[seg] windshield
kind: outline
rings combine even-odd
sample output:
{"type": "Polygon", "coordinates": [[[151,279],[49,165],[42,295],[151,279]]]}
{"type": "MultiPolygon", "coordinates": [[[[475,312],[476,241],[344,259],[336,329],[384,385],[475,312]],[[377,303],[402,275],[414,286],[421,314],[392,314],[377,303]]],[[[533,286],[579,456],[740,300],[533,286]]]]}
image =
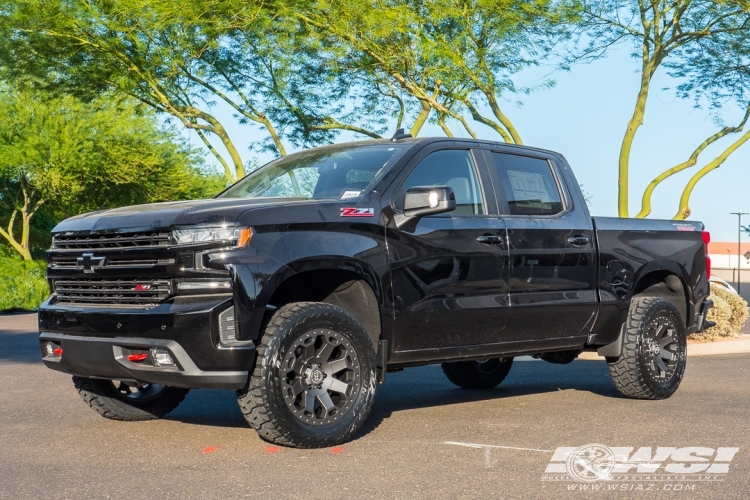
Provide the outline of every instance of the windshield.
{"type": "Polygon", "coordinates": [[[404,144],[379,144],[375,145],[345,146],[331,148],[324,148],[302,152],[279,159],[252,173],[220,195],[220,198],[260,198],[269,197],[323,199],[344,199],[354,197],[371,187],[387,171],[386,167],[391,165],[412,145],[404,144]]]}

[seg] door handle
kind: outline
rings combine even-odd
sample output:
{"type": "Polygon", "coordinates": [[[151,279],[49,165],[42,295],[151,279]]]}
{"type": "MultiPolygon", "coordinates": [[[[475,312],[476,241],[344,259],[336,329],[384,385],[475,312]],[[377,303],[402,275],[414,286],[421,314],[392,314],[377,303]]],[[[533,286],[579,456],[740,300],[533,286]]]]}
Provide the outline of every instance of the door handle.
{"type": "Polygon", "coordinates": [[[481,243],[491,245],[504,243],[504,237],[495,235],[480,235],[476,240],[481,243]]]}
{"type": "Polygon", "coordinates": [[[568,237],[567,241],[570,245],[574,246],[578,246],[578,247],[587,245],[590,241],[588,237],[580,236],[570,236],[572,237],[568,237]]]}

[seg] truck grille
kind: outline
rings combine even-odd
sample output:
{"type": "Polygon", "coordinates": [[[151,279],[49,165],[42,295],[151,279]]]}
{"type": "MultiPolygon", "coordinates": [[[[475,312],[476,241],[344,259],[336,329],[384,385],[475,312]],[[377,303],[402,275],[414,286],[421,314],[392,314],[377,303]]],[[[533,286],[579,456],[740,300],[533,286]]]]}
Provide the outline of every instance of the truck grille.
{"type": "Polygon", "coordinates": [[[171,293],[171,281],[162,279],[52,279],[58,302],[71,304],[130,306],[146,306],[155,305],[165,300],[171,293]]]}
{"type": "Polygon", "coordinates": [[[133,232],[129,233],[119,233],[99,234],[83,233],[54,235],[53,249],[78,249],[85,250],[89,249],[122,248],[134,248],[168,246],[170,242],[170,232],[133,232]]]}
{"type": "MultiPolygon", "coordinates": [[[[130,267],[137,268],[154,267],[158,265],[171,265],[175,263],[175,259],[160,259],[152,258],[136,259],[128,258],[106,257],[106,268],[126,268],[130,267]]],[[[53,269],[77,269],[77,258],[53,258],[49,263],[49,267],[53,269]]]]}

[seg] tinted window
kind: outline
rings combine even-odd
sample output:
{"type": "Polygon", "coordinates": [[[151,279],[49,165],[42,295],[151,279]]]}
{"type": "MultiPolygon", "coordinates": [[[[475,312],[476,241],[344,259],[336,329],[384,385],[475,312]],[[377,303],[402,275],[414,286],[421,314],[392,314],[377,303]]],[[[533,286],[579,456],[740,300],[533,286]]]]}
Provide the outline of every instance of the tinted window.
{"type": "Polygon", "coordinates": [[[485,214],[482,194],[478,180],[477,171],[470,152],[465,150],[444,150],[431,153],[421,161],[408,177],[404,185],[404,191],[417,186],[448,186],[452,187],[456,197],[456,209],[447,215],[478,215],[485,214]]]}
{"type": "Polygon", "coordinates": [[[286,197],[324,199],[340,199],[345,196],[350,197],[370,188],[411,145],[405,144],[382,144],[365,146],[346,146],[319,148],[291,155],[277,160],[250,174],[219,196],[226,198],[286,197]]]}
{"type": "Polygon", "coordinates": [[[551,215],[563,211],[563,206],[558,188],[549,164],[546,160],[510,154],[493,153],[494,165],[498,172],[508,203],[510,215],[551,215]]]}

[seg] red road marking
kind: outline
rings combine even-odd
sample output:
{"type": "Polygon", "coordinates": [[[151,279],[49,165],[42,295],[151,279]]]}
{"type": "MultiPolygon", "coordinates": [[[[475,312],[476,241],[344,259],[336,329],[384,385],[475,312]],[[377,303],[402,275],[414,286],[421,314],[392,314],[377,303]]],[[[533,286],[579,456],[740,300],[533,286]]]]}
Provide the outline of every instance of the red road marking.
{"type": "Polygon", "coordinates": [[[219,449],[218,446],[208,446],[203,449],[203,453],[211,453],[215,452],[219,449]]]}
{"type": "Polygon", "coordinates": [[[340,453],[344,451],[344,448],[342,447],[335,447],[331,449],[331,453],[340,453]]]}
{"type": "Polygon", "coordinates": [[[266,447],[265,451],[269,453],[276,453],[280,452],[281,448],[277,446],[270,446],[266,447]]]}

